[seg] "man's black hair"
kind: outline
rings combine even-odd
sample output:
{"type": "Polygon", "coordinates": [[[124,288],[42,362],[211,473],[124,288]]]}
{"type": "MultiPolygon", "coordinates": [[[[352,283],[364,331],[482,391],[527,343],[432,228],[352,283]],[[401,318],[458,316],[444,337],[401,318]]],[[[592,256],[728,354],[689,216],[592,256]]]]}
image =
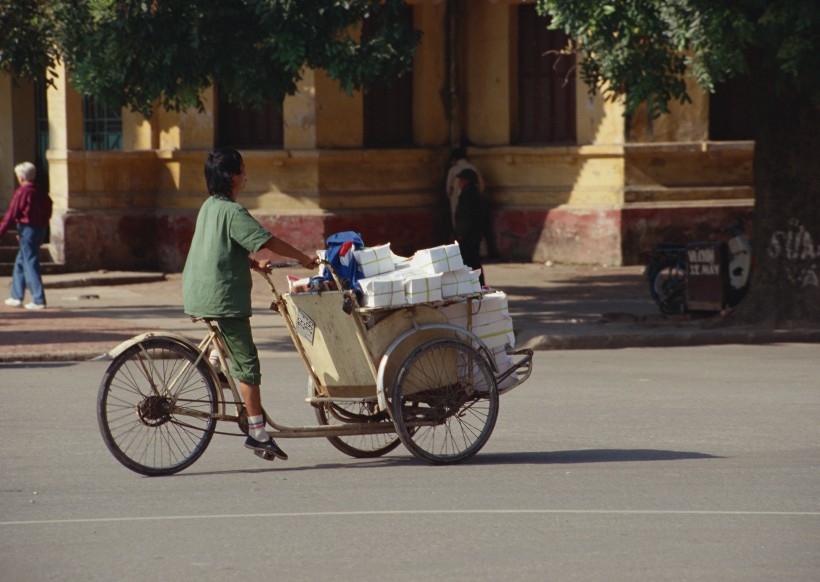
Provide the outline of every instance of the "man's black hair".
{"type": "Polygon", "coordinates": [[[209,152],[204,168],[205,178],[208,191],[210,195],[219,195],[228,196],[232,190],[233,177],[241,174],[241,170],[243,159],[240,153],[235,148],[219,148],[209,152]]]}
{"type": "Polygon", "coordinates": [[[467,156],[466,149],[462,147],[457,147],[452,150],[450,158],[451,162],[454,162],[462,159],[466,159],[467,156]]]}

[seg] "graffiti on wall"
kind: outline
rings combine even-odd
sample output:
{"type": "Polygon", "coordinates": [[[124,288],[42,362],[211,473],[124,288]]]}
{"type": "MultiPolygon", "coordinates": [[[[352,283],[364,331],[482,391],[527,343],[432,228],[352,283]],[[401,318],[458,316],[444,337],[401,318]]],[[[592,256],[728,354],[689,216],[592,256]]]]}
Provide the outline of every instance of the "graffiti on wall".
{"type": "Polygon", "coordinates": [[[769,242],[767,252],[772,259],[782,259],[785,269],[785,273],[792,285],[801,288],[812,286],[820,288],[820,277],[818,277],[818,262],[820,262],[820,245],[816,245],[811,234],[797,218],[793,218],[788,221],[788,226],[786,230],[774,232],[769,242]]]}

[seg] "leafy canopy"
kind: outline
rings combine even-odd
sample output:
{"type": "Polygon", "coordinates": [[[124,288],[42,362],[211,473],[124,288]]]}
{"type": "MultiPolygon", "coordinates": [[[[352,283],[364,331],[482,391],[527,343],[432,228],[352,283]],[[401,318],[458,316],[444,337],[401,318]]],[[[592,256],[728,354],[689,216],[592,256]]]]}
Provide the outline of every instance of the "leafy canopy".
{"type": "Polygon", "coordinates": [[[348,92],[367,86],[373,81],[409,70],[419,34],[397,17],[404,4],[401,0],[209,0],[63,0],[33,2],[27,7],[16,6],[15,0],[0,0],[3,35],[0,45],[0,67],[21,77],[44,80],[44,72],[58,56],[66,62],[77,90],[94,95],[111,107],[128,107],[149,117],[155,105],[177,110],[201,106],[200,91],[215,84],[223,96],[235,103],[258,104],[270,101],[280,102],[286,94],[293,94],[304,66],[323,69],[348,92]],[[361,40],[357,32],[366,20],[369,34],[361,40]],[[27,51],[20,46],[32,38],[40,40],[27,51]]]}
{"type": "Polygon", "coordinates": [[[0,0],[0,70],[7,72],[19,77],[35,80],[45,80],[46,71],[52,69],[57,58],[57,53],[53,41],[55,33],[55,23],[47,1],[39,0],[30,0],[22,2],[18,0],[0,0]]]}
{"type": "Polygon", "coordinates": [[[668,112],[669,101],[688,102],[683,75],[688,74],[705,90],[714,91],[715,84],[749,70],[749,54],[760,55],[762,71],[776,92],[806,95],[820,106],[820,2],[810,0],[536,0],[539,14],[551,16],[551,28],[563,30],[573,39],[568,49],[579,54],[580,75],[593,91],[601,90],[608,99],[625,98],[626,113],[632,113],[645,101],[652,116],[668,112]]]}

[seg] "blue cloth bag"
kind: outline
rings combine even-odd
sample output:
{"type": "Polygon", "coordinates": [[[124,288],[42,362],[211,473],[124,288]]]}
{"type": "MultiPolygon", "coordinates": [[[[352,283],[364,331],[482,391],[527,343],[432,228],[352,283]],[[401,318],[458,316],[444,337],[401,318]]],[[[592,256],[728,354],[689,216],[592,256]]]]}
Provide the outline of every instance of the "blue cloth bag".
{"type": "MultiPolygon", "coordinates": [[[[361,275],[353,250],[363,250],[364,244],[360,234],[353,231],[344,231],[328,236],[326,243],[325,260],[330,263],[345,289],[352,289],[361,294],[361,290],[358,280],[361,275]]],[[[332,281],[333,279],[327,267],[323,267],[320,275],[311,279],[310,286],[318,288],[323,281],[332,281]]]]}

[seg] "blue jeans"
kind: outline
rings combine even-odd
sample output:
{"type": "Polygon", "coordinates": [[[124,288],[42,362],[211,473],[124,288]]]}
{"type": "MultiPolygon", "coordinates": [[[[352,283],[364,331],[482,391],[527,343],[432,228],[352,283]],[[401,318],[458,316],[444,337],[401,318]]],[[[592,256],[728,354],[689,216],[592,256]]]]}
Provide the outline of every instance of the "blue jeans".
{"type": "Polygon", "coordinates": [[[39,254],[40,246],[44,243],[47,232],[47,227],[31,227],[25,224],[17,224],[20,248],[14,266],[12,280],[11,297],[22,301],[27,286],[31,294],[33,303],[45,305],[45,296],[42,281],[39,254]]]}

